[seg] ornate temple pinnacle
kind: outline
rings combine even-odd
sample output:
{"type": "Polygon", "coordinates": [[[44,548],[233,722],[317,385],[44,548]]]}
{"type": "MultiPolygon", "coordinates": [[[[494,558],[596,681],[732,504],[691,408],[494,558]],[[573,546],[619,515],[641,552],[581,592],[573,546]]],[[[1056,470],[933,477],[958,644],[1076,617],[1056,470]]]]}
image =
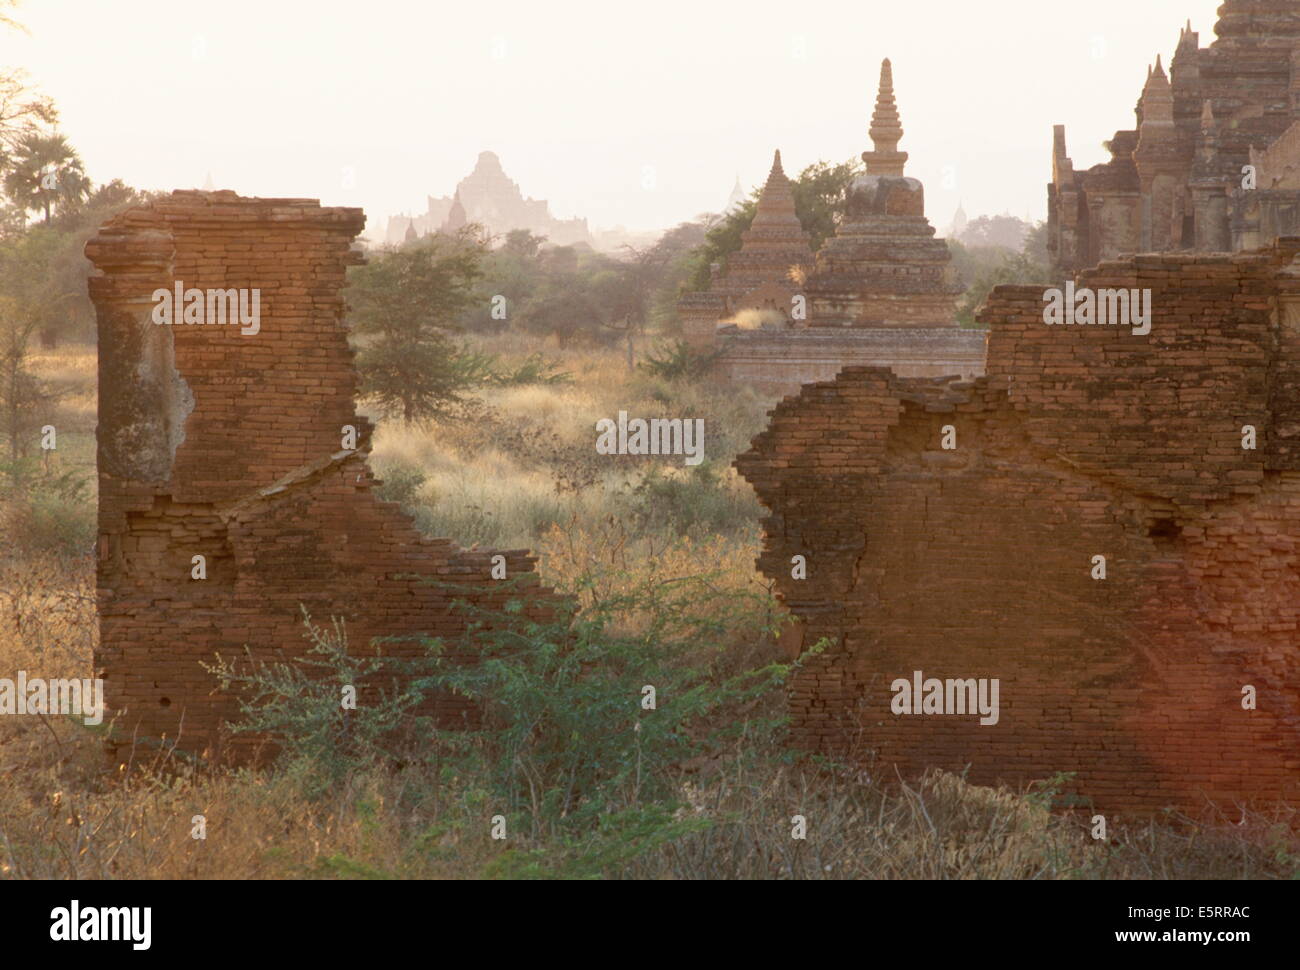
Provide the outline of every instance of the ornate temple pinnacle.
{"type": "Polygon", "coordinates": [[[772,166],[766,183],[757,203],[757,210],[754,221],[755,226],[785,225],[791,227],[799,227],[799,223],[795,210],[793,187],[783,170],[779,149],[774,154],[772,166]]]}
{"type": "Polygon", "coordinates": [[[897,146],[904,133],[894,94],[891,60],[886,59],[882,62],[878,94],[869,132],[875,150],[863,154],[869,175],[903,176],[908,154],[897,150],[897,146]]]}

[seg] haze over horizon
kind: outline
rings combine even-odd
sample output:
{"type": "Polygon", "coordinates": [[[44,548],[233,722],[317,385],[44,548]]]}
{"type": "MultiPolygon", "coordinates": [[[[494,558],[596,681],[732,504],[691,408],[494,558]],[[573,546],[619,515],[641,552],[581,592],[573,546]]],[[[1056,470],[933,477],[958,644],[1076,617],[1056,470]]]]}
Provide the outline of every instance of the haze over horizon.
{"type": "Polygon", "coordinates": [[[414,9],[393,0],[376,0],[360,14],[345,2],[319,2],[310,16],[250,0],[230,0],[220,8],[143,0],[89,6],[82,0],[27,0],[15,13],[31,35],[5,32],[3,61],[25,68],[61,110],[61,125],[97,184],[116,178],[145,189],[201,188],[210,173],[215,186],[257,196],[306,196],[367,210],[367,236],[380,239],[390,214],[424,212],[426,195],[450,195],[483,150],[493,150],[526,196],[547,200],[556,218],[586,217],[592,229],[661,230],[724,206],[737,175],[747,190],[763,182],[777,147],[791,176],[817,160],[844,161],[871,147],[867,130],[882,58],[892,59],[910,174],[926,183],[928,217],[942,235],[960,202],[969,214],[1045,218],[1052,124],[1066,124],[1069,149],[1079,169],[1106,160],[1102,142],[1134,121],[1132,111],[1157,52],[1167,65],[1187,19],[1209,45],[1220,0],[1096,0],[1087,10],[1016,0],[995,4],[1001,33],[996,44],[977,44],[991,6],[952,0],[920,0],[905,7],[838,4],[819,0],[793,7],[767,2],[700,5],[670,0],[651,9],[612,8],[586,0],[543,7],[518,3],[414,9]]]}

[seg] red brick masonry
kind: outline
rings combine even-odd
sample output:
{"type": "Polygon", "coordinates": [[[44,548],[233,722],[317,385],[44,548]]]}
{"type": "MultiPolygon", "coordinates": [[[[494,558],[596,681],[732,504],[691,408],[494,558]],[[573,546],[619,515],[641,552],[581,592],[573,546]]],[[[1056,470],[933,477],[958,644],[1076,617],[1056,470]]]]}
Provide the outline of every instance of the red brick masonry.
{"type": "Polygon", "coordinates": [[[1147,814],[1169,805],[1196,814],[1212,803],[1230,815],[1239,803],[1296,805],[1300,776],[1300,302],[1300,239],[1285,239],[1272,249],[1234,256],[1138,255],[1082,274],[1078,287],[1152,289],[1152,332],[1143,338],[1122,326],[1046,326],[1043,287],[1000,287],[981,316],[990,329],[987,376],[969,384],[950,379],[901,379],[879,368],[848,368],[833,381],[809,385],[774,409],[770,426],[735,463],[769,509],[761,565],[798,621],[797,643],[836,642],[794,681],[790,697],[796,741],[806,747],[906,775],[928,766],[964,770],[975,783],[1022,782],[1077,771],[1076,791],[1102,811],[1147,814]],[[1001,709],[997,725],[980,726],[978,715],[894,716],[890,684],[920,669],[927,678],[999,678],[1001,709]],[[1241,447],[1245,424],[1258,429],[1258,450],[1241,447]],[[807,556],[807,580],[792,579],[794,555],[807,556]],[[1257,711],[1241,707],[1245,685],[1258,689],[1257,711]],[[956,428],[957,450],[940,447],[946,425],[956,428]],[[1096,554],[1107,559],[1107,579],[1091,578],[1096,554]]]}
{"type": "MultiPolygon", "coordinates": [[[[354,410],[356,378],[342,318],[345,268],[359,259],[351,244],[365,224],[361,209],[321,207],[315,200],[242,198],[231,192],[179,192],[116,216],[85,247],[99,274],[89,281],[99,323],[99,645],[96,662],[106,681],[106,701],[126,744],[134,734],[180,740],[181,748],[215,751],[223,746],[221,724],[237,714],[232,698],[215,693],[216,681],[199,665],[217,653],[236,659],[247,644],[256,655],[304,653],[300,603],[320,622],[346,616],[354,650],[376,636],[405,634],[452,635],[464,628],[446,593],[402,577],[412,573],[480,588],[479,605],[500,604],[508,594],[490,575],[492,551],[463,551],[448,540],[423,538],[395,503],[382,502],[370,491],[377,483],[366,463],[372,426],[354,410]],[[180,280],[188,288],[258,288],[261,292],[261,331],[245,336],[239,326],[154,324],[151,294],[180,280]],[[193,555],[207,559],[207,580],[191,579],[193,555]],[[359,432],[356,450],[342,449],[345,424],[359,432]]],[[[504,552],[510,578],[532,573],[533,560],[523,551],[504,552]]],[[[437,713],[452,721],[468,706],[447,698],[437,713]]],[[[419,649],[384,647],[387,655],[419,649]]]]}

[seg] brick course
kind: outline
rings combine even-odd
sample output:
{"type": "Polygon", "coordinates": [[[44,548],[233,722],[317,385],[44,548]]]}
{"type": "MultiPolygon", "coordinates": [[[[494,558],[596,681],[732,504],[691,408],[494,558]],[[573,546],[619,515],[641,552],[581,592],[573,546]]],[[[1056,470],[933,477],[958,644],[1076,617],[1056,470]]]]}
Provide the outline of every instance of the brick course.
{"type": "MultiPolygon", "coordinates": [[[[354,652],[381,635],[455,636],[464,626],[448,592],[419,583],[417,575],[478,589],[465,594],[479,606],[502,605],[509,593],[489,577],[494,550],[462,550],[449,540],[424,538],[398,507],[373,495],[376,480],[366,464],[373,426],[355,412],[356,375],[343,321],[342,289],[347,265],[361,261],[351,244],[365,224],[361,209],[323,208],[315,200],[242,198],[231,192],[174,192],[170,197],[120,213],[86,244],[86,253],[99,272],[88,283],[99,321],[99,645],[95,660],[105,679],[106,703],[118,719],[120,746],[136,735],[176,740],[182,748],[243,757],[253,740],[223,738],[222,724],[237,715],[233,697],[222,695],[199,661],[240,657],[246,645],[259,657],[305,653],[300,606],[320,622],[346,617],[354,652]],[[151,294],[180,280],[188,287],[261,289],[261,332],[243,336],[238,326],[154,324],[151,294]],[[207,559],[207,580],[191,580],[191,558],[200,553],[207,559]],[[356,450],[342,449],[344,425],[358,430],[356,450]]],[[[540,596],[527,551],[505,551],[509,578],[521,577],[540,596]]],[[[474,712],[463,699],[443,698],[434,706],[442,723],[455,724],[474,712]]],[[[385,644],[386,655],[411,654],[419,647],[385,644]]]]}
{"type": "Polygon", "coordinates": [[[1211,804],[1234,818],[1237,804],[1295,804],[1300,787],[1300,296],[1300,240],[1284,239],[1271,249],[1233,256],[1150,255],[1103,264],[1079,278],[1078,287],[1152,289],[1153,331],[1144,338],[1121,326],[1045,326],[1043,287],[999,287],[981,317],[990,329],[987,376],[972,382],[902,378],[880,368],[851,368],[784,401],[771,412],[771,425],[735,463],[769,510],[760,565],[798,622],[791,649],[834,640],[792,683],[789,700],[798,745],[874,767],[886,779],[935,766],[968,773],[974,783],[1016,785],[1075,771],[1074,791],[1102,811],[1146,815],[1168,806],[1197,815],[1211,804]],[[999,678],[1002,687],[1000,723],[982,727],[977,716],[895,716],[890,684],[919,670],[928,678],[999,678]],[[1242,449],[1242,426],[1258,428],[1258,450],[1242,449]],[[1241,709],[1244,685],[1258,688],[1258,710],[1241,709]],[[790,575],[795,554],[808,557],[807,580],[790,575]],[[1107,579],[1091,578],[1094,555],[1107,557],[1107,579]],[[956,428],[957,450],[940,447],[947,425],[956,428]]]}

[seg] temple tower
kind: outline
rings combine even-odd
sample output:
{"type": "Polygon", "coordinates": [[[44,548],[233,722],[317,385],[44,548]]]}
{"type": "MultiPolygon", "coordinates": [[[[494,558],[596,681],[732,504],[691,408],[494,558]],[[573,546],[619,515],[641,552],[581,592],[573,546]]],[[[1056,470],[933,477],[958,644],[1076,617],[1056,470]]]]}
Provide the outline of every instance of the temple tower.
{"type": "Polygon", "coordinates": [[[807,314],[795,312],[796,298],[803,293],[796,279],[813,264],[809,233],[804,230],[796,212],[793,186],[783,170],[780,153],[777,149],[767,181],[760,196],[751,225],[741,236],[741,249],[728,257],[725,266],[715,266],[711,286],[706,292],[685,294],[676,306],[686,340],[698,348],[707,348],[713,345],[718,323],[747,310],[768,310],[781,312],[789,324],[803,326],[807,314]]]}
{"type": "Polygon", "coordinates": [[[1242,251],[1300,233],[1300,185],[1289,185],[1285,175],[1266,181],[1247,177],[1247,164],[1276,173],[1300,170],[1300,18],[1293,3],[1276,0],[1227,0],[1219,8],[1214,43],[1203,49],[1190,21],[1181,29],[1168,75],[1159,57],[1145,79],[1134,128],[1117,131],[1107,144],[1112,160],[1076,172],[1064,150],[1064,128],[1054,130],[1053,176],[1049,188],[1049,251],[1058,270],[1065,275],[1132,252],[1201,251],[1242,251]]]}
{"type": "Polygon", "coordinates": [[[1185,179],[1186,166],[1181,156],[1178,133],[1175,127],[1173,91],[1158,55],[1155,66],[1150,73],[1141,98],[1137,148],[1134,153],[1142,198],[1141,233],[1143,251],[1166,251],[1181,244],[1183,205],[1182,183],[1185,179]]]}
{"type": "Polygon", "coordinates": [[[812,265],[813,259],[809,238],[796,213],[793,186],[783,170],[780,154],[777,150],[751,226],[742,235],[741,249],[728,258],[725,272],[718,287],[728,298],[728,308],[731,316],[748,309],[775,309],[791,317],[792,301],[799,289],[791,277],[795,272],[812,265]]]}
{"type": "Polygon", "coordinates": [[[895,99],[891,61],[882,63],[878,94],[869,132],[874,148],[863,154],[868,173],[855,179],[849,189],[844,222],[818,253],[815,271],[806,284],[812,327],[893,328],[957,328],[955,300],[961,289],[951,274],[951,253],[925,217],[923,183],[904,174],[908,154],[897,149],[904,132],[895,99]]]}
{"type": "Polygon", "coordinates": [[[461,201],[459,191],[456,191],[450,211],[446,220],[440,228],[439,232],[446,235],[454,235],[468,224],[468,219],[466,211],[461,201]]]}

